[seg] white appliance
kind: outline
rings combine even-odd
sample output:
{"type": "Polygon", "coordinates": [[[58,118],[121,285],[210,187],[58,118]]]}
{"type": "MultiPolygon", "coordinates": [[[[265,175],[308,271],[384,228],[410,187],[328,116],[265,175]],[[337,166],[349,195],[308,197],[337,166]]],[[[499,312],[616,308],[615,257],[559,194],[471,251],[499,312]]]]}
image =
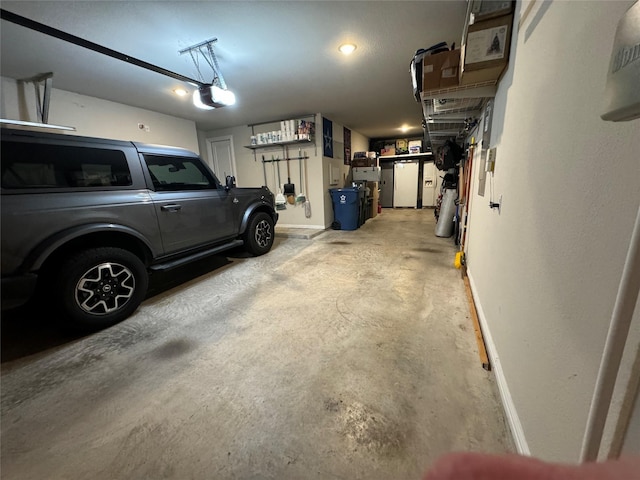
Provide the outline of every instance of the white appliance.
{"type": "Polygon", "coordinates": [[[393,207],[406,207],[417,208],[418,179],[418,173],[419,167],[418,163],[413,163],[397,162],[394,166],[394,186],[393,207]]]}
{"type": "Polygon", "coordinates": [[[422,191],[423,207],[434,207],[436,203],[437,170],[433,162],[424,163],[422,191]]]}

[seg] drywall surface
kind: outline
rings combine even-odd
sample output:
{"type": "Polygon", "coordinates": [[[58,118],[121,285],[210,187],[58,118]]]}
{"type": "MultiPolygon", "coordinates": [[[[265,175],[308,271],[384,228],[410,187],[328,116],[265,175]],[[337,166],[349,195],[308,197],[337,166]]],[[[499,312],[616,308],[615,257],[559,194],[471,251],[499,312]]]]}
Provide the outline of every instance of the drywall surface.
{"type": "MultiPolygon", "coordinates": [[[[239,126],[207,132],[198,132],[198,140],[203,157],[211,165],[209,158],[208,139],[227,136],[232,136],[237,170],[237,186],[248,187],[264,185],[266,176],[266,185],[276,193],[289,178],[294,185],[296,194],[302,191],[310,203],[311,216],[307,218],[304,204],[287,204],[285,210],[279,210],[278,225],[283,227],[324,229],[329,227],[333,220],[333,210],[328,188],[341,187],[349,172],[349,166],[344,164],[343,126],[333,123],[334,158],[322,157],[322,117],[319,113],[315,115],[316,129],[315,141],[311,143],[295,144],[288,147],[290,177],[287,171],[287,161],[265,163],[263,168],[262,157],[266,160],[286,158],[282,146],[276,146],[252,150],[245,147],[250,144],[251,128],[247,126],[239,126]],[[330,185],[329,164],[333,168],[340,180],[338,185],[330,185]],[[278,182],[277,167],[280,166],[280,179],[278,182]],[[309,158],[302,160],[296,160],[299,156],[309,158]],[[302,183],[300,176],[302,170],[302,183]]],[[[369,139],[355,131],[351,131],[351,151],[367,151],[369,139]]],[[[279,122],[254,126],[254,133],[265,132],[280,129],[279,122]]]]}
{"type": "MultiPolygon", "coordinates": [[[[77,135],[136,141],[147,143],[170,145],[185,148],[195,152],[199,152],[195,122],[159,113],[53,88],[51,95],[48,123],[75,127],[77,131],[69,133],[77,135]]],[[[1,117],[6,119],[39,122],[37,114],[35,88],[31,83],[18,83],[14,80],[2,77],[2,90],[1,117]]]]}
{"type": "Polygon", "coordinates": [[[333,135],[332,139],[333,145],[333,157],[323,157],[323,180],[325,216],[325,228],[330,227],[334,220],[333,201],[331,196],[330,189],[347,187],[351,186],[350,162],[353,157],[353,152],[358,151],[367,151],[369,147],[369,139],[355,131],[351,130],[351,141],[348,164],[345,164],[345,157],[344,126],[335,122],[332,122],[333,135]]]}
{"type": "MultiPolygon", "coordinates": [[[[474,174],[474,196],[467,247],[467,264],[489,330],[515,412],[532,455],[551,460],[577,461],[598,369],[635,216],[640,203],[640,120],[621,123],[604,122],[600,118],[606,76],[617,22],[633,1],[615,2],[553,2],[527,18],[518,31],[521,3],[517,3],[510,66],[501,82],[495,100],[491,145],[497,147],[495,174],[488,177],[485,197],[477,196],[478,170],[474,174]],[[501,211],[488,208],[489,199],[498,201],[502,197],[501,211]]],[[[640,312],[636,309],[627,350],[636,353],[640,327],[640,312]]],[[[622,376],[630,375],[632,356],[625,351],[622,376]]]]}
{"type": "Polygon", "coordinates": [[[640,394],[636,393],[636,396],[632,415],[627,428],[622,447],[622,454],[629,455],[636,455],[640,454],[640,394]]]}
{"type": "MultiPolygon", "coordinates": [[[[276,145],[254,150],[245,147],[250,144],[252,131],[250,126],[237,126],[224,129],[199,133],[200,147],[204,157],[210,165],[208,140],[217,137],[231,136],[234,150],[237,172],[236,182],[239,187],[252,187],[266,185],[276,194],[289,179],[295,186],[296,195],[302,190],[311,205],[311,216],[307,218],[304,204],[286,204],[286,210],[278,210],[279,216],[278,225],[288,227],[316,228],[321,229],[325,228],[322,184],[322,155],[321,146],[317,132],[315,142],[290,145],[288,149],[290,178],[288,175],[285,152],[282,146],[276,145]],[[300,183],[301,167],[303,172],[306,167],[308,189],[300,183]],[[308,156],[307,160],[296,160],[300,156],[308,156]],[[279,162],[270,162],[272,158],[282,160],[279,162]],[[278,166],[280,170],[280,179],[278,180],[278,166]],[[268,162],[263,164],[263,155],[268,162]]],[[[280,129],[279,122],[254,126],[254,133],[267,132],[280,129]]],[[[316,129],[318,124],[319,115],[315,115],[316,129]]]]}

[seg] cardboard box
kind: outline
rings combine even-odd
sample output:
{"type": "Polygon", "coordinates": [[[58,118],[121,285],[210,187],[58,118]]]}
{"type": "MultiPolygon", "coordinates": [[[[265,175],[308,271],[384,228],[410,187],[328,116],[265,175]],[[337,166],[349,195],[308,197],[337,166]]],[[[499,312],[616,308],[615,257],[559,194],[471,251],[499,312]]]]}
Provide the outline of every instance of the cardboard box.
{"type": "Polygon", "coordinates": [[[378,182],[367,182],[367,186],[370,190],[370,196],[372,199],[372,205],[371,218],[376,218],[377,214],[379,199],[379,186],[378,182]]]}
{"type": "Polygon", "coordinates": [[[506,0],[471,0],[471,14],[473,15],[474,21],[482,21],[499,16],[507,15],[513,13],[515,1],[506,0]]]}
{"type": "Polygon", "coordinates": [[[482,69],[480,70],[462,71],[459,85],[461,86],[486,82],[491,81],[497,82],[506,68],[506,64],[495,67],[482,69]]]}
{"type": "Polygon", "coordinates": [[[460,60],[460,49],[448,51],[425,57],[423,61],[423,91],[452,87],[458,85],[460,60]]]}
{"type": "Polygon", "coordinates": [[[447,88],[457,86],[459,83],[460,50],[461,49],[456,49],[448,52],[444,52],[437,55],[442,55],[443,59],[440,70],[441,72],[439,88],[447,88]]]}
{"type": "Polygon", "coordinates": [[[464,46],[464,59],[463,70],[466,72],[474,70],[504,66],[508,63],[513,19],[513,14],[503,16],[484,21],[479,21],[468,27],[466,39],[464,46]]]}
{"type": "MultiPolygon", "coordinates": [[[[423,91],[427,90],[438,89],[440,84],[441,72],[441,65],[444,58],[441,54],[437,54],[433,55],[428,55],[423,58],[423,76],[422,89],[423,91]]],[[[445,54],[448,52],[442,52],[445,54]]]]}
{"type": "Polygon", "coordinates": [[[354,158],[351,163],[351,166],[355,168],[356,167],[373,167],[377,166],[377,158],[354,158]]]}
{"type": "Polygon", "coordinates": [[[395,155],[396,153],[395,146],[385,146],[385,148],[381,149],[380,156],[386,156],[395,155]]]}

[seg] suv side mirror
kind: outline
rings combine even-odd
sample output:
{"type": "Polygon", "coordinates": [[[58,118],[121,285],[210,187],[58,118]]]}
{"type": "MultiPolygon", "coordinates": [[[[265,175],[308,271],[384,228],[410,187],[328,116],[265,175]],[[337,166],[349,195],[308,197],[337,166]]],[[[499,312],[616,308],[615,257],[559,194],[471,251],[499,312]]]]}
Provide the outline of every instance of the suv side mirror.
{"type": "Polygon", "coordinates": [[[225,188],[228,190],[236,187],[236,183],[235,178],[234,176],[228,176],[227,175],[226,180],[225,188]]]}

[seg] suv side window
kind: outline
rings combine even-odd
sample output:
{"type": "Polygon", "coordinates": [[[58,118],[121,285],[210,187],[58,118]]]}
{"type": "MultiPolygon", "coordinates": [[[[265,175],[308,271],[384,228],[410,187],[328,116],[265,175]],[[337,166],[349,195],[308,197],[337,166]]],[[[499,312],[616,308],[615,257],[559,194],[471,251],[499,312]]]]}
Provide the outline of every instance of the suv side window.
{"type": "Polygon", "coordinates": [[[91,187],[119,187],[132,185],[130,170],[124,152],[117,150],[59,145],[3,141],[1,148],[2,161],[1,172],[1,184],[4,189],[91,187]]]}
{"type": "Polygon", "coordinates": [[[203,167],[199,159],[185,157],[153,155],[145,154],[144,157],[152,178],[156,191],[175,191],[209,189],[217,189],[217,184],[210,172],[203,167]]]}

